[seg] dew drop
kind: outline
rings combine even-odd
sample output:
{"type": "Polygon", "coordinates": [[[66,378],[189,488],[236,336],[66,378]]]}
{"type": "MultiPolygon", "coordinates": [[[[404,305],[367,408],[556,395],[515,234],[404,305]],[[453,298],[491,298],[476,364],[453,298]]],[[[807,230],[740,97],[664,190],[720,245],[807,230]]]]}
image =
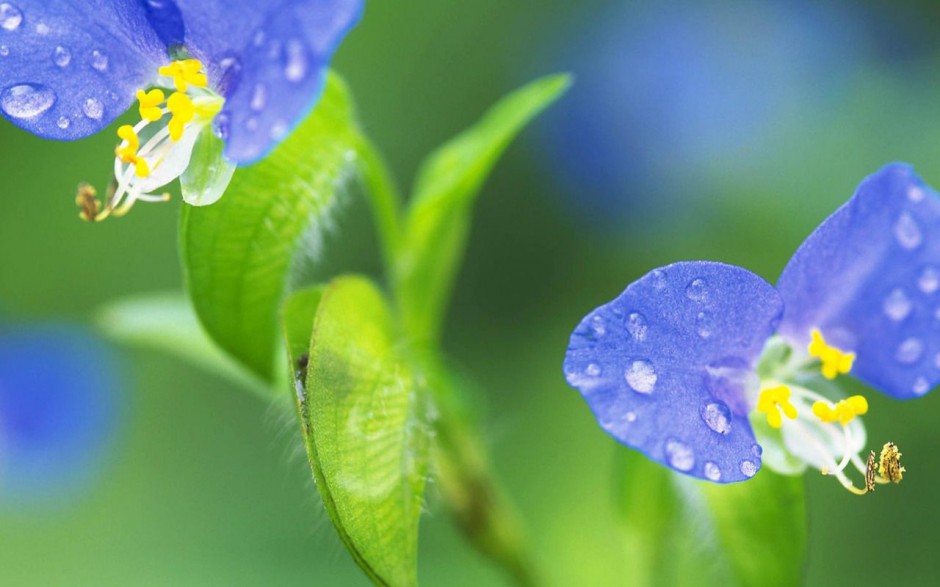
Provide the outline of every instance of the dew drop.
{"type": "Polygon", "coordinates": [[[36,84],[23,84],[6,88],[0,96],[0,107],[9,117],[20,119],[32,118],[41,115],[50,109],[56,100],[56,96],[49,88],[36,84]]]}
{"type": "Polygon", "coordinates": [[[758,468],[756,464],[749,460],[745,460],[741,462],[740,467],[742,474],[749,478],[753,477],[756,473],[758,468]]]}
{"type": "Polygon", "coordinates": [[[630,387],[635,391],[640,393],[649,394],[654,390],[658,377],[653,367],[649,362],[642,360],[632,362],[625,372],[625,378],[630,387]]]}
{"type": "Polygon", "coordinates": [[[64,116],[60,117],[59,117],[56,123],[59,128],[65,130],[63,129],[67,129],[70,125],[70,119],[64,116]]]}
{"type": "Polygon", "coordinates": [[[903,341],[899,346],[896,352],[896,359],[903,364],[911,364],[916,362],[921,358],[924,348],[923,342],[919,338],[912,337],[903,341]]]}
{"type": "Polygon", "coordinates": [[[635,422],[637,418],[637,417],[636,413],[632,412],[626,412],[625,417],[626,421],[630,423],[635,422]]]}
{"type": "Polygon", "coordinates": [[[648,325],[645,317],[640,312],[633,312],[628,315],[626,327],[628,331],[636,342],[642,342],[646,340],[648,331],[648,325]]]}
{"type": "Polygon", "coordinates": [[[932,266],[928,266],[923,269],[918,279],[918,287],[924,294],[931,294],[940,289],[940,270],[932,266]]]}
{"type": "Polygon", "coordinates": [[[227,112],[221,112],[216,117],[214,123],[215,131],[218,137],[224,140],[229,137],[230,125],[231,121],[230,116],[227,112]]]}
{"type": "Polygon", "coordinates": [[[46,36],[50,31],[50,27],[46,24],[41,22],[36,25],[35,29],[37,34],[41,36],[46,36]]]}
{"type": "Polygon", "coordinates": [[[901,288],[895,288],[884,298],[882,306],[884,312],[892,321],[899,322],[908,316],[912,308],[912,302],[901,288]]]}
{"type": "Polygon", "coordinates": [[[724,402],[718,401],[707,403],[702,412],[702,417],[709,428],[715,432],[723,435],[729,433],[731,429],[732,414],[728,406],[724,402]]]}
{"type": "Polygon", "coordinates": [[[267,90],[265,85],[259,83],[254,86],[250,103],[250,108],[256,112],[263,110],[266,104],[267,96],[267,90]]]}
{"type": "Polygon", "coordinates": [[[108,68],[109,58],[102,52],[98,50],[93,50],[92,55],[91,64],[94,69],[100,72],[106,72],[108,68]]]}
{"type": "Polygon", "coordinates": [[[590,326],[594,336],[598,338],[603,337],[606,333],[606,326],[604,321],[602,317],[598,315],[592,317],[590,326]]]}
{"type": "Polygon", "coordinates": [[[923,395],[930,391],[930,385],[927,379],[923,377],[918,377],[915,381],[912,390],[915,394],[919,395],[923,395]]]}
{"type": "Polygon", "coordinates": [[[102,119],[104,107],[100,100],[93,98],[86,99],[82,105],[82,110],[87,117],[94,120],[98,120],[102,119]]]}
{"type": "Polygon", "coordinates": [[[706,312],[701,312],[697,315],[696,322],[696,330],[698,335],[702,338],[709,338],[712,334],[712,319],[710,314],[706,312]]]}
{"type": "Polygon", "coordinates": [[[751,451],[754,457],[758,458],[758,459],[762,457],[763,450],[761,446],[758,444],[754,444],[752,447],[751,451]]]}
{"type": "Polygon", "coordinates": [[[263,30],[259,30],[254,33],[253,40],[253,44],[258,47],[262,46],[264,44],[266,36],[263,30]]]}
{"type": "Polygon", "coordinates": [[[665,288],[667,284],[667,279],[665,271],[660,269],[656,269],[650,273],[650,280],[651,284],[654,289],[661,290],[665,288]]]}
{"type": "Polygon", "coordinates": [[[690,282],[686,289],[686,294],[689,299],[693,301],[700,302],[704,301],[708,295],[707,283],[702,278],[697,278],[690,282]]]}
{"type": "Polygon", "coordinates": [[[7,2],[0,3],[0,27],[8,31],[15,31],[20,25],[23,19],[22,12],[15,6],[7,2]]]}
{"type": "Polygon", "coordinates": [[[8,56],[10,52],[9,48],[5,45],[0,45],[0,57],[4,57],[8,56]]]}
{"type": "Polygon", "coordinates": [[[677,470],[689,472],[693,467],[695,462],[692,449],[685,444],[675,439],[669,439],[665,445],[665,452],[668,463],[677,470]]]}
{"type": "Polygon", "coordinates": [[[286,136],[288,129],[287,123],[282,120],[279,120],[271,126],[270,133],[271,138],[275,140],[279,140],[286,136]]]}
{"type": "Polygon", "coordinates": [[[704,473],[706,478],[714,482],[718,482],[721,477],[721,473],[718,465],[713,462],[709,461],[704,464],[704,473]]]}
{"type": "Polygon", "coordinates": [[[916,249],[921,243],[923,239],[920,228],[912,216],[908,212],[903,212],[898,219],[895,225],[894,230],[895,236],[899,244],[904,248],[908,250],[916,249]]]}
{"type": "Polygon", "coordinates": [[[601,373],[601,368],[598,364],[594,363],[589,363],[585,369],[585,374],[591,377],[598,377],[601,373]]]}
{"type": "Polygon", "coordinates": [[[258,118],[253,116],[244,121],[244,125],[246,129],[253,132],[253,131],[257,130],[259,123],[258,118]]]}
{"type": "Polygon", "coordinates": [[[925,193],[922,187],[915,185],[913,185],[908,188],[907,195],[910,201],[915,203],[919,202],[923,200],[925,196],[925,193]]]}
{"type": "Polygon", "coordinates": [[[302,42],[296,39],[291,39],[286,46],[286,64],[284,74],[287,80],[291,82],[299,82],[306,78],[308,70],[308,60],[306,48],[302,42]]]}
{"type": "Polygon", "coordinates": [[[61,68],[67,67],[71,61],[71,52],[66,48],[61,46],[57,46],[53,53],[53,60],[56,65],[61,68]]]}

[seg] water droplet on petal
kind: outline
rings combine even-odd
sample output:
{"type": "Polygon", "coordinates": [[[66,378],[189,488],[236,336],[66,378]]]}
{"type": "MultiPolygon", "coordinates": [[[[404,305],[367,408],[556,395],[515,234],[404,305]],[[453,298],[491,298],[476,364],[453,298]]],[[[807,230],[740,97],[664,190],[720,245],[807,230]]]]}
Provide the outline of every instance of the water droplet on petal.
{"type": "Polygon", "coordinates": [[[70,51],[66,48],[61,46],[57,46],[53,53],[53,61],[57,66],[62,68],[66,67],[70,64],[71,60],[71,55],[70,51]]]}
{"type": "Polygon", "coordinates": [[[59,128],[65,130],[63,129],[67,129],[70,125],[70,119],[64,116],[60,116],[62,117],[59,117],[56,123],[59,128]]]}
{"type": "Polygon", "coordinates": [[[20,25],[23,19],[23,15],[19,9],[13,5],[7,2],[0,3],[0,27],[8,31],[15,31],[20,25]]]}
{"type": "Polygon", "coordinates": [[[602,317],[598,315],[592,316],[591,325],[591,329],[595,337],[599,338],[604,336],[606,333],[606,326],[604,321],[602,317]]]}
{"type": "Polygon", "coordinates": [[[625,378],[630,387],[635,391],[640,393],[649,394],[654,390],[658,377],[653,367],[649,362],[642,360],[632,362],[625,372],[625,378]]]}
{"type": "Polygon", "coordinates": [[[591,377],[598,377],[601,373],[601,368],[598,364],[594,363],[589,363],[585,369],[585,374],[591,377]]]}
{"type": "Polygon", "coordinates": [[[928,266],[923,269],[918,279],[918,287],[924,294],[931,294],[940,289],[940,270],[932,266],[928,266]]]}
{"type": "Polygon", "coordinates": [[[0,96],[0,107],[9,117],[20,119],[32,118],[41,115],[50,109],[57,99],[54,92],[44,86],[36,84],[21,84],[5,89],[0,96]]]}
{"type": "Polygon", "coordinates": [[[702,417],[709,428],[715,432],[723,435],[729,433],[731,429],[732,414],[728,406],[724,402],[718,401],[707,403],[702,412],[702,417]]]}
{"type": "Polygon", "coordinates": [[[656,269],[650,273],[650,281],[654,289],[660,290],[665,288],[667,284],[667,277],[665,271],[660,269],[656,269]]]}
{"type": "Polygon", "coordinates": [[[762,457],[763,450],[761,446],[758,444],[754,444],[752,447],[751,451],[754,457],[758,458],[758,459],[762,457]]]}
{"type": "Polygon", "coordinates": [[[288,131],[288,127],[287,123],[282,120],[279,120],[273,124],[270,130],[270,135],[272,139],[276,140],[280,140],[286,135],[288,131]]]}
{"type": "Polygon", "coordinates": [[[753,461],[745,460],[741,462],[740,467],[742,474],[749,478],[753,477],[756,473],[758,469],[757,465],[753,461]]]}
{"type": "Polygon", "coordinates": [[[0,45],[0,57],[4,57],[8,56],[10,52],[9,48],[5,45],[0,45]]]}
{"type": "Polygon", "coordinates": [[[626,421],[631,423],[636,421],[637,417],[636,413],[632,412],[626,412],[625,417],[626,421]]]}
{"type": "Polygon", "coordinates": [[[912,390],[915,394],[920,395],[926,394],[930,389],[930,385],[927,379],[923,377],[918,377],[915,381],[912,390]]]}
{"type": "Polygon", "coordinates": [[[915,185],[913,185],[908,188],[907,195],[910,201],[915,203],[919,202],[923,200],[925,196],[925,193],[922,187],[915,185]]]}
{"type": "Polygon", "coordinates": [[[708,295],[708,291],[706,281],[700,278],[697,278],[690,282],[686,289],[686,294],[689,299],[693,301],[700,302],[705,301],[708,295]]]}
{"type": "Polygon", "coordinates": [[[712,335],[713,321],[710,313],[706,312],[701,312],[697,315],[696,322],[696,330],[699,336],[707,339],[712,335]]]}
{"type": "Polygon", "coordinates": [[[892,321],[899,322],[908,316],[912,308],[912,302],[901,288],[895,288],[884,298],[882,306],[884,312],[892,321]]]}
{"type": "Polygon", "coordinates": [[[308,70],[308,58],[306,48],[302,42],[296,39],[291,39],[286,46],[286,64],[284,74],[287,80],[293,82],[300,82],[306,77],[308,70]]]}
{"type": "Polygon", "coordinates": [[[98,50],[93,50],[92,55],[91,64],[94,69],[100,72],[104,72],[108,70],[109,58],[104,53],[98,50]]]}
{"type": "Polygon", "coordinates": [[[94,120],[99,120],[102,118],[104,109],[103,105],[100,100],[93,98],[87,98],[82,105],[82,110],[87,117],[94,120]]]}
{"type": "Polygon", "coordinates": [[[224,140],[228,138],[229,134],[231,121],[230,116],[227,112],[221,112],[215,117],[214,124],[215,131],[218,137],[224,140]]]}
{"type": "Polygon", "coordinates": [[[924,348],[923,342],[919,338],[912,337],[903,341],[899,346],[896,353],[896,358],[900,363],[907,364],[911,364],[916,362],[921,358],[924,348]]]}
{"type": "Polygon", "coordinates": [[[264,44],[266,36],[264,31],[259,29],[254,33],[253,40],[253,44],[258,47],[262,46],[264,44]]]}
{"type": "Polygon", "coordinates": [[[628,331],[636,342],[642,342],[647,338],[648,326],[646,319],[640,312],[633,312],[628,315],[626,327],[628,331]]]}
{"type": "Polygon", "coordinates": [[[923,239],[920,228],[912,216],[908,212],[903,212],[898,219],[894,228],[895,236],[899,244],[904,248],[908,250],[916,249],[921,243],[923,239]]]}
{"type": "Polygon", "coordinates": [[[687,472],[693,468],[695,461],[692,449],[685,444],[675,439],[669,439],[665,445],[665,453],[667,461],[672,467],[678,470],[687,472]]]}
{"type": "Polygon", "coordinates": [[[259,123],[257,117],[250,117],[245,121],[244,125],[246,129],[253,132],[253,131],[257,130],[259,123]]]}
{"type": "Polygon", "coordinates": [[[260,83],[254,86],[250,103],[250,108],[256,112],[263,110],[266,104],[267,92],[266,86],[260,83]]]}
{"type": "Polygon", "coordinates": [[[704,464],[704,473],[706,478],[714,482],[718,482],[721,477],[721,473],[718,465],[710,461],[709,461],[704,464]]]}
{"type": "Polygon", "coordinates": [[[50,31],[50,27],[46,24],[40,21],[35,28],[37,34],[41,36],[47,35],[50,31]]]}

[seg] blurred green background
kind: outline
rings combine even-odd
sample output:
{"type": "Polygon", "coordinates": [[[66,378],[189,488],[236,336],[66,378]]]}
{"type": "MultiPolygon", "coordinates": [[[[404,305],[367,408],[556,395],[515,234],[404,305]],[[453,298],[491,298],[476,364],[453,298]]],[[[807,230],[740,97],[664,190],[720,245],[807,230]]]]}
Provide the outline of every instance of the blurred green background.
{"type": "MultiPolygon", "coordinates": [[[[622,21],[624,39],[648,21],[668,27],[683,5],[668,5],[654,20],[630,19],[650,8],[625,2],[544,0],[369,2],[364,20],[342,47],[334,64],[352,86],[364,127],[384,150],[404,186],[425,153],[471,122],[501,95],[540,74],[567,69],[584,81],[509,152],[484,191],[447,327],[446,349],[479,383],[487,436],[497,468],[522,511],[538,562],[551,585],[618,585],[630,560],[617,541],[612,468],[618,445],[598,428],[577,392],[566,386],[560,367],[570,332],[584,314],[654,267],[680,259],[707,258],[746,266],[773,282],[803,238],[851,194],[861,179],[889,161],[908,160],[929,183],[940,186],[940,9],[933,3],[840,3],[806,27],[815,51],[800,51],[801,35],[785,35],[753,84],[753,48],[778,21],[770,12],[751,11],[741,20],[728,3],[703,3],[724,20],[685,19],[685,27],[703,26],[725,43],[715,78],[706,59],[675,79],[687,101],[632,96],[683,63],[684,54],[664,66],[652,50],[649,71],[615,76],[619,48],[598,42],[622,21]],[[729,97],[710,85],[743,78],[741,106],[700,132],[725,133],[740,118],[758,121],[738,129],[735,141],[688,143],[661,121],[693,121],[722,112],[693,106],[729,97]],[[611,108],[642,110],[650,102],[660,108],[652,126],[612,126],[603,137],[555,132],[588,111],[602,128],[611,108]],[[566,172],[567,162],[594,154],[608,168],[639,170],[602,182],[585,180],[585,166],[566,172]],[[785,89],[766,83],[785,60],[796,60],[785,89]],[[776,99],[752,116],[740,109],[769,95],[776,99]],[[626,136],[639,154],[616,155],[626,136]]],[[[0,506],[0,585],[45,585],[366,585],[334,534],[310,479],[295,420],[219,378],[154,352],[123,348],[122,416],[107,465],[94,485],[54,504],[0,506]]],[[[3,121],[0,125],[0,173],[5,194],[0,216],[0,323],[90,322],[106,301],[136,293],[181,288],[176,238],[179,203],[139,206],[125,218],[91,226],[79,221],[71,198],[79,180],[105,185],[115,139],[110,132],[73,144],[41,141],[3,121]]],[[[904,404],[870,393],[869,437],[874,445],[889,438],[901,446],[908,471],[904,484],[860,499],[818,475],[808,474],[810,546],[807,582],[812,585],[940,583],[940,506],[933,503],[940,472],[934,449],[940,449],[940,396],[935,394],[904,404]]],[[[424,585],[503,585],[504,577],[466,546],[435,501],[433,486],[423,525],[419,569],[424,585]]],[[[338,215],[316,275],[352,270],[376,273],[378,267],[367,209],[354,192],[338,215]]],[[[801,27],[798,7],[786,24],[801,27]]],[[[643,44],[630,45],[644,64],[643,44]]]]}

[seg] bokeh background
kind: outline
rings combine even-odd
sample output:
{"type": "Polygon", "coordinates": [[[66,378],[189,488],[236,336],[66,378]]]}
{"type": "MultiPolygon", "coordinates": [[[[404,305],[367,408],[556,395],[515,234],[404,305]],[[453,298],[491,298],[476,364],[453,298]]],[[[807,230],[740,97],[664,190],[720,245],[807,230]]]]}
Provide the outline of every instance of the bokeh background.
{"type": "MultiPolygon", "coordinates": [[[[537,75],[564,70],[578,77],[573,91],[513,147],[485,189],[447,326],[446,349],[479,384],[488,440],[497,467],[523,513],[538,561],[551,585],[619,585],[630,559],[617,540],[612,467],[619,447],[598,428],[577,392],[567,387],[559,369],[570,331],[585,313],[655,266],[682,259],[707,258],[746,266],[774,282],[794,249],[821,220],[850,196],[861,179],[889,161],[906,160],[932,185],[940,185],[940,10],[935,2],[759,2],[634,2],[598,0],[370,1],[364,21],[342,47],[335,64],[354,89],[363,124],[382,148],[405,186],[425,153],[472,122],[493,100],[537,75]]],[[[33,426],[0,435],[0,463],[32,451],[46,460],[35,470],[0,466],[0,487],[44,487],[48,490],[0,491],[0,585],[366,585],[366,581],[340,545],[319,503],[302,454],[296,421],[223,379],[153,351],[125,348],[96,339],[85,346],[94,357],[69,368],[76,376],[101,383],[83,406],[62,405],[59,386],[35,389],[66,429],[57,439],[82,443],[79,450],[43,450],[40,409],[32,402],[33,426]],[[102,419],[92,435],[80,423],[91,416],[102,419]]],[[[43,142],[0,120],[0,343],[17,348],[24,332],[91,334],[96,313],[111,298],[182,287],[175,239],[180,203],[138,207],[125,219],[90,226],[78,221],[72,199],[78,181],[106,182],[114,143],[111,132],[74,144],[43,142]]],[[[873,394],[867,423],[871,440],[892,439],[901,446],[909,473],[903,484],[860,500],[820,476],[808,474],[810,547],[807,583],[814,586],[940,583],[940,506],[935,495],[940,479],[940,393],[916,401],[901,404],[873,394]]],[[[503,575],[467,548],[432,497],[421,529],[420,576],[425,585],[504,585],[503,575]]],[[[319,273],[378,270],[368,213],[360,198],[350,197],[329,237],[319,273]]],[[[63,368],[59,344],[16,364],[32,370],[63,368]]]]}

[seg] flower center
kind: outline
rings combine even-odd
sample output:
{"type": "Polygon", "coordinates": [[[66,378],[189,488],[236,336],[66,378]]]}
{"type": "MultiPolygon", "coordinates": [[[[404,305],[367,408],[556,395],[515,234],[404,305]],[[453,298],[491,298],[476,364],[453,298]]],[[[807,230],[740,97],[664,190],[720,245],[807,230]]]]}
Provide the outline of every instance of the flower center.
{"type": "Polygon", "coordinates": [[[141,121],[134,125],[123,125],[116,131],[121,141],[115,149],[114,180],[103,208],[96,198],[94,189],[86,184],[80,186],[77,200],[82,218],[89,221],[99,221],[111,216],[123,216],[138,201],[160,202],[169,200],[169,193],[151,193],[180,176],[187,168],[197,137],[219,112],[225,100],[207,88],[207,81],[202,63],[194,58],[171,62],[157,71],[163,78],[162,88],[137,91],[138,109],[141,121]],[[171,86],[176,89],[167,98],[164,90],[171,86]]]}
{"type": "Polygon", "coordinates": [[[810,388],[826,389],[834,386],[827,381],[851,370],[855,355],[828,344],[819,330],[814,328],[806,354],[797,354],[787,347],[781,352],[781,340],[774,340],[764,352],[772,367],[762,364],[762,384],[753,418],[758,434],[764,418],[769,429],[760,443],[782,444],[785,451],[795,460],[819,470],[824,474],[836,477],[844,488],[856,494],[865,494],[874,490],[876,483],[900,482],[904,469],[900,464],[900,454],[891,442],[882,449],[878,466],[873,451],[863,458],[866,439],[865,429],[860,417],[868,413],[869,405],[864,396],[856,395],[843,399],[828,397],[810,388]],[[851,465],[864,477],[864,489],[857,488],[846,473],[851,465]],[[808,359],[819,359],[819,364],[808,359]],[[819,379],[819,371],[825,379],[819,379]]]}

